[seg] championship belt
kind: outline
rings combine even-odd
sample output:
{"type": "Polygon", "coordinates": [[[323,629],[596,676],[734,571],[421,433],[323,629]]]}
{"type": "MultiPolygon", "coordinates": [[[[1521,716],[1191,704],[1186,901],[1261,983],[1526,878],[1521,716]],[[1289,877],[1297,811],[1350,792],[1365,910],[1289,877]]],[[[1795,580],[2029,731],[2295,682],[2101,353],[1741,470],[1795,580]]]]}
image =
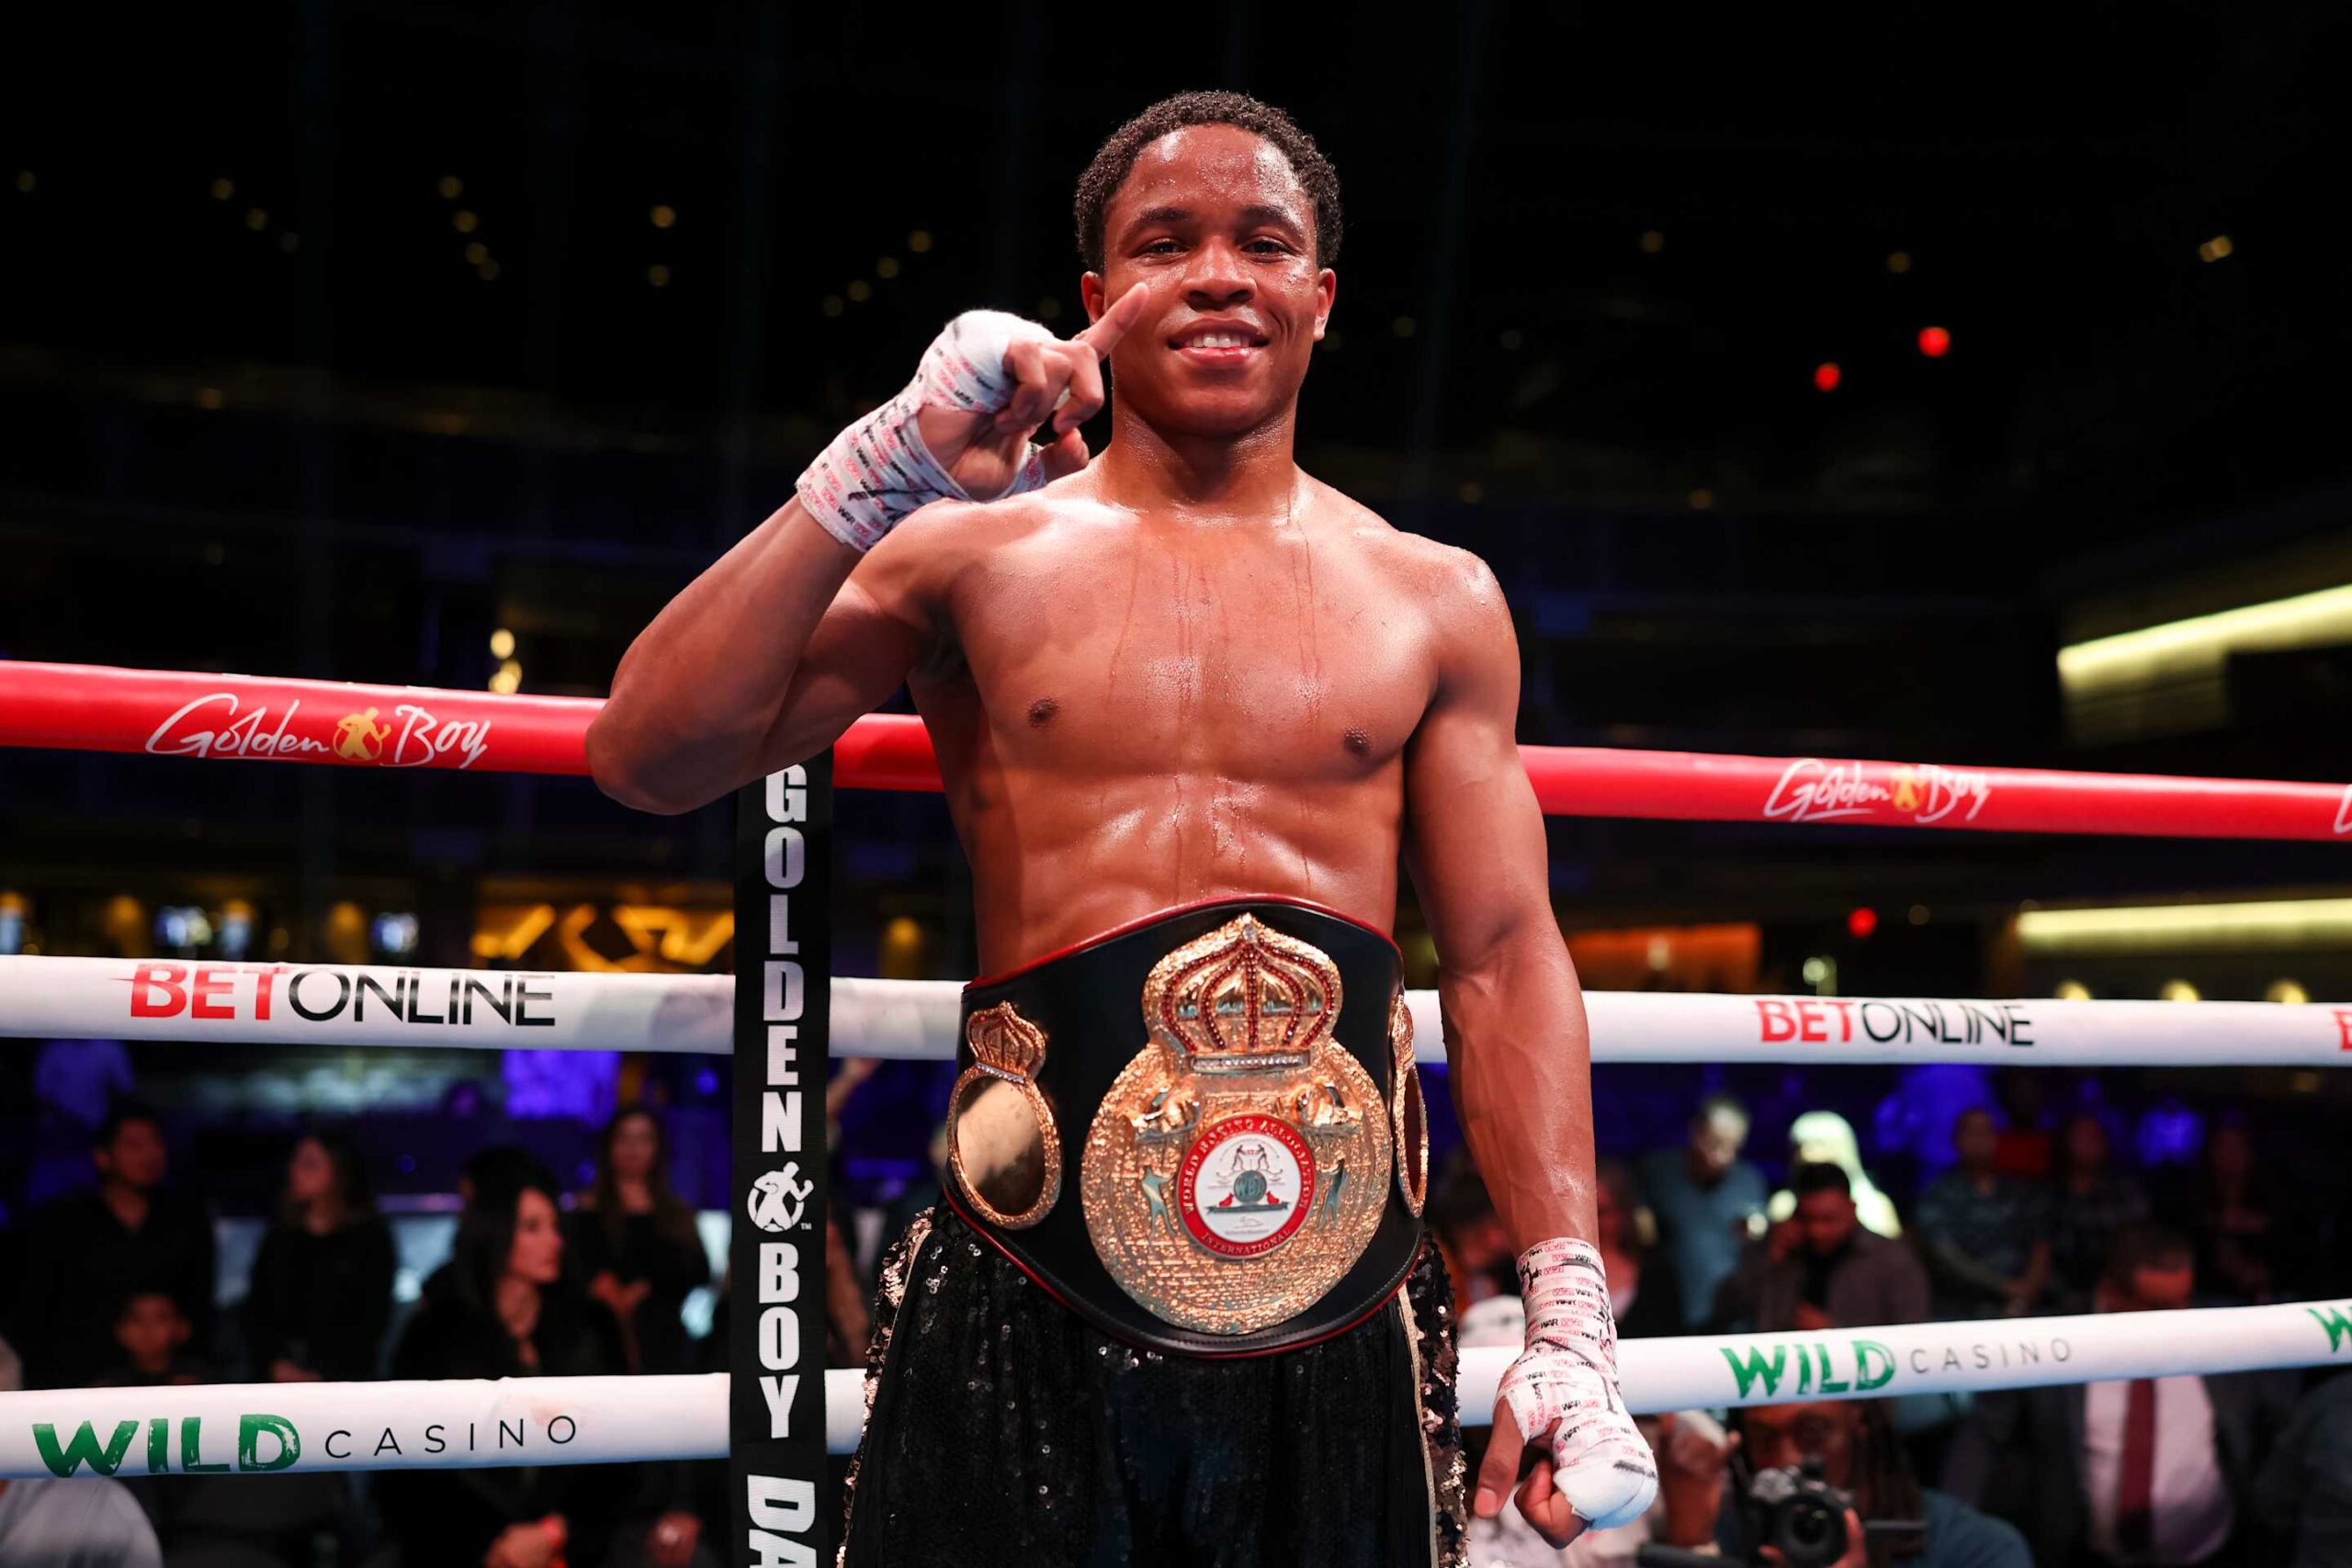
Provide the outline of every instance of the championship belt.
{"type": "Polygon", "coordinates": [[[1104,1331],[1137,1347],[1213,1358],[1291,1348],[1342,1331],[1378,1311],[1402,1284],[1418,1249],[1426,1179],[1426,1133],[1396,948],[1379,931],[1307,904],[1263,898],[1220,901],[1157,915],[964,991],[961,1073],[948,1105],[949,1198],[970,1224],[1067,1307],[1104,1331]]]}

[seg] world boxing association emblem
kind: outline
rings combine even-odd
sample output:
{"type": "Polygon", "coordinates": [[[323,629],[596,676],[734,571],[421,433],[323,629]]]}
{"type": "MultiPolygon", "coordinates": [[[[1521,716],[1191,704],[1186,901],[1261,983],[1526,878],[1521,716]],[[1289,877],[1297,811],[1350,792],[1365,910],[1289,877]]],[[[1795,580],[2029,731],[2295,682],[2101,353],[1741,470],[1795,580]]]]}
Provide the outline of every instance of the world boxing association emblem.
{"type": "Polygon", "coordinates": [[[1204,1332],[1241,1335],[1287,1320],[1324,1295],[1360,1257],[1377,1227],[1393,1172],[1391,1119],[1372,1075],[1332,1035],[1344,999],[1339,969],[1323,951],[1244,915],[1164,956],[1148,975],[1140,999],[1149,1043],[1120,1073],[1091,1122],[1080,1169],[1083,1213],[1097,1251],[1113,1277],[1139,1304],[1173,1325],[1204,1332]]]}

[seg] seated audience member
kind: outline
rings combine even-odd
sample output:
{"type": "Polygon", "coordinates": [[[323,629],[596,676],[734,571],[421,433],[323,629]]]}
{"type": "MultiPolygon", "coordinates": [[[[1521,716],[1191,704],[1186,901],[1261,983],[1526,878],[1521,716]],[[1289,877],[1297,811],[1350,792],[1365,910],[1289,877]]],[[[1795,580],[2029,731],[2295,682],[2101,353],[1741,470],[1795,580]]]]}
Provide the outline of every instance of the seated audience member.
{"type": "Polygon", "coordinates": [[[571,1234],[577,1257],[576,1272],[588,1281],[588,1293],[612,1313],[632,1371],[671,1373],[688,1370],[690,1341],[680,1314],[689,1292],[709,1282],[708,1259],[695,1228],[695,1213],[672,1189],[664,1130],[651,1111],[639,1107],[619,1111],[603,1130],[594,1185],[573,1213],[571,1234]]]}
{"type": "Polygon", "coordinates": [[[93,1381],[99,1386],[185,1386],[217,1382],[211,1366],[187,1350],[191,1326],[173,1298],[163,1291],[135,1291],[125,1295],[112,1319],[117,1359],[93,1381]]]}
{"type": "MultiPolygon", "coordinates": [[[[1792,1123],[1789,1135],[1789,1168],[1792,1174],[1806,1165],[1834,1165],[1846,1173],[1860,1225],[1873,1235],[1898,1239],[1904,1231],[1894,1201],[1876,1186],[1861,1163],[1859,1141],[1849,1121],[1833,1111],[1815,1111],[1802,1113],[1792,1123]]],[[[1775,1191],[1765,1209],[1768,1221],[1775,1225],[1793,1215],[1798,1196],[1792,1188],[1775,1191]]]]}
{"type": "MultiPolygon", "coordinates": [[[[610,1314],[566,1278],[564,1238],[551,1175],[523,1156],[472,1167],[473,1194],[461,1216],[450,1262],[433,1278],[391,1359],[395,1379],[593,1375],[618,1372],[623,1365],[617,1331],[610,1314]]],[[[650,1562],[657,1568],[682,1568],[697,1558],[700,1521],[690,1513],[663,1507],[668,1489],[684,1482],[679,1467],[657,1464],[628,1467],[576,1466],[386,1472],[378,1479],[384,1517],[409,1568],[548,1568],[559,1561],[576,1568],[650,1562]]]]}
{"type": "Polygon", "coordinates": [[[2197,1247],[2200,1278],[2209,1298],[2217,1304],[2252,1304],[2278,1299],[2278,1252],[2277,1242],[2281,1202],[2269,1171],[2263,1167],[2251,1133],[2242,1124],[2227,1121],[2213,1127],[2190,1201],[2190,1232],[2197,1247]]]}
{"type": "Polygon", "coordinates": [[[2051,1202],[2053,1308],[2064,1313],[2088,1311],[2112,1236],[2127,1226],[2144,1223],[2150,1216],[2146,1193],[2133,1176],[2114,1168],[2109,1136],[2102,1120],[2086,1111],[2069,1119],[2057,1143],[2051,1202]]]}
{"type": "Polygon", "coordinates": [[[1623,1160],[1601,1159],[1596,1168],[1596,1244],[1602,1256],[1618,1333],[1621,1338],[1674,1336],[1684,1332],[1685,1318],[1675,1271],[1645,1242],[1641,1234],[1646,1215],[1634,1172],[1623,1160]]]}
{"type": "Polygon", "coordinates": [[[1796,1201],[1792,1216],[1750,1247],[1740,1267],[1719,1292],[1713,1313],[1715,1327],[1770,1333],[1927,1321],[1929,1314],[1929,1289],[1925,1270],[1906,1245],[1871,1233],[1860,1225],[1846,1172],[1835,1164],[1800,1166],[1792,1179],[1796,1201]]]}
{"type": "MultiPolygon", "coordinates": [[[[1918,1483],[1883,1401],[1851,1400],[1747,1407],[1732,1413],[1748,1471],[1783,1469],[1817,1457],[1823,1481],[1851,1495],[1854,1506],[1846,1513],[1847,1549],[1834,1568],[1887,1568],[1894,1563],[1923,1568],[2033,1568],[2037,1561],[2016,1528],[1918,1483]]],[[[1736,1494],[1727,1488],[1714,1538],[1724,1553],[1763,1562],[1736,1494]]]]}
{"type": "Polygon", "coordinates": [[[2042,1189],[1998,1172],[1995,1165],[1998,1134],[1989,1111],[1973,1108],[1957,1118],[1952,1134],[1957,1165],[1932,1182],[1922,1195],[1917,1209],[1917,1233],[1933,1285],[1935,1314],[1946,1320],[2019,1315],[2031,1310],[2042,1294],[2051,1265],[2047,1195],[2042,1189]]]}
{"type": "Polygon", "coordinates": [[[312,1132],[298,1141],[290,1156],[279,1211],[259,1247],[243,1311],[254,1366],[268,1381],[360,1381],[375,1377],[392,1303],[395,1255],[390,1230],[377,1211],[357,1150],[339,1133],[312,1132]]]}
{"type": "MultiPolygon", "coordinates": [[[[67,1479],[48,1478],[0,1479],[0,1565],[21,1565],[25,1568],[162,1568],[163,1558],[153,1525],[127,1488],[114,1480],[85,1473],[67,1479]]],[[[24,1385],[21,1362],[14,1350],[0,1341],[0,1393],[18,1392],[24,1385]]]]}
{"type": "Polygon", "coordinates": [[[1750,1126],[1745,1108],[1729,1095],[1713,1095],[1702,1101],[1682,1147],[1653,1152],[1640,1163],[1641,1184],[1657,1224],[1660,1248],[1675,1271],[1687,1328],[1694,1330],[1702,1325],[1717,1289],[1737,1265],[1751,1223],[1764,1209],[1768,1190],[1757,1168],[1739,1157],[1750,1126]]]}
{"type": "Polygon", "coordinates": [[[1442,1179],[1436,1183],[1428,1206],[1428,1220],[1437,1240],[1450,1277],[1457,1316],[1481,1302],[1499,1297],[1516,1298],[1519,1288],[1514,1247],[1465,1145],[1456,1149],[1442,1179]]]}
{"type": "MultiPolygon", "coordinates": [[[[313,1536],[332,1527],[348,1500],[343,1477],[319,1472],[281,1475],[143,1474],[125,1476],[125,1483],[147,1515],[174,1568],[297,1568],[314,1558],[313,1536]]],[[[98,1380],[102,1385],[132,1387],[199,1384],[217,1382],[212,1369],[187,1353],[187,1325],[170,1296],[152,1291],[129,1297],[116,1321],[116,1337],[124,1359],[98,1380]]],[[[6,1558],[0,1556],[0,1568],[13,1568],[6,1558]]]]}
{"type": "MultiPolygon", "coordinates": [[[[2200,1377],[2189,1375],[1982,1393],[1955,1440],[1944,1476],[1949,1490],[2020,1526],[2045,1568],[2086,1564],[2157,1568],[2277,1562],[2262,1547],[2248,1493],[2292,1404],[2294,1374],[2259,1371],[2200,1377]]],[[[2116,1314],[2190,1306],[2196,1282],[2193,1250],[2186,1235],[2162,1225],[2143,1224],[2118,1233],[2094,1300],[2097,1312],[2116,1314]]]]}
{"type": "Polygon", "coordinates": [[[2352,1562],[2352,1375],[2336,1374],[2301,1396],[2256,1479],[2249,1503],[2261,1528],[2288,1549],[2278,1560],[2280,1568],[2340,1568],[2352,1562]]]}
{"type": "Polygon", "coordinates": [[[161,1128],[152,1112],[130,1102],[117,1107],[96,1132],[91,1157],[99,1185],[56,1199],[36,1215],[28,1235],[16,1324],[37,1359],[28,1372],[40,1386],[83,1386],[117,1359],[113,1329],[118,1303],[133,1292],[160,1292],[173,1298],[198,1349],[209,1347],[213,1315],[215,1247],[211,1221],[204,1204],[165,1188],[169,1156],[161,1128]]]}

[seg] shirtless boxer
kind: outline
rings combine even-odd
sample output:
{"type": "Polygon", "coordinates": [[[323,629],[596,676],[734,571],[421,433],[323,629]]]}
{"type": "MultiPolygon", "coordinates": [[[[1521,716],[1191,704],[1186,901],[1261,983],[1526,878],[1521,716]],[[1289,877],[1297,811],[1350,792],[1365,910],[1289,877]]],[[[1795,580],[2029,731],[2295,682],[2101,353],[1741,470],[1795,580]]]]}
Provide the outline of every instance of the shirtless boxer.
{"type": "Polygon", "coordinates": [[[1016,318],[976,311],[949,324],[903,393],[844,432],[802,477],[796,496],[676,598],[629,649],[587,746],[599,785],[640,809],[684,812],[823,749],[904,682],[929,729],[975,884],[981,978],[967,988],[945,1201],[914,1224],[887,1259],[844,1562],[1430,1564],[1462,1558],[1462,1485],[1444,1275],[1418,1222],[1427,1159],[1392,928],[1400,850],[1436,942],[1446,1043],[1463,1127],[1521,1257],[1528,1344],[1505,1378],[1475,1506],[1492,1515],[1534,1449],[1519,1505],[1553,1541],[1640,1514],[1656,1487],[1650,1455],[1618,1398],[1613,1332],[1594,1231],[1589,1058],[1579,989],[1548,901],[1544,826],[1515,748],[1519,652],[1499,587],[1476,557],[1398,531],[1294,464],[1296,398],[1335,300],[1340,203],[1331,167],[1285,115],[1240,96],[1210,92],[1159,103],[1106,141],[1078,188],[1087,329],[1066,342],[1016,318]],[[1077,428],[1106,401],[1112,437],[1091,459],[1077,428]]]}

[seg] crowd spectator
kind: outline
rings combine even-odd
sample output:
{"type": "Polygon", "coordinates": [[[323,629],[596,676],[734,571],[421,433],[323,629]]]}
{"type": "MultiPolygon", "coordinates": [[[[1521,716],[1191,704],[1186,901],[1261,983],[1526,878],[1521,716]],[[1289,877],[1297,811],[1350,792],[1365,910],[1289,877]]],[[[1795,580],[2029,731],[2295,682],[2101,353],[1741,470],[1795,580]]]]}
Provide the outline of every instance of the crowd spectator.
{"type": "MultiPolygon", "coordinates": [[[[2162,1377],[1980,1393],[1954,1444],[1944,1477],[1951,1491],[2009,1519],[2026,1532],[2043,1568],[2191,1568],[2200,1564],[2275,1563],[2250,1506],[2250,1489],[2291,1405],[2296,1381],[2292,1374],[2261,1371],[2229,1375],[2162,1377]]],[[[2195,1256],[2188,1238],[2169,1227],[2143,1224],[2117,1234],[2094,1301],[2101,1314],[2179,1309],[2191,1305],[2196,1287],[2195,1256]]]]}
{"type": "Polygon", "coordinates": [[[185,1386],[217,1382],[212,1366],[189,1351],[190,1325],[171,1294],[158,1290],[136,1290],[124,1296],[111,1320],[118,1357],[92,1381],[101,1386],[185,1386]]]}
{"type": "MultiPolygon", "coordinates": [[[[146,1513],[173,1568],[301,1568],[314,1562],[313,1539],[322,1531],[338,1530],[347,1511],[348,1494],[342,1476],[313,1472],[266,1477],[203,1474],[138,1474],[124,1481],[146,1513]]],[[[170,1296],[151,1291],[130,1296],[116,1320],[116,1338],[123,1359],[98,1380],[104,1385],[135,1387],[200,1384],[218,1382],[213,1368],[187,1352],[188,1326],[170,1296]]]]}
{"type": "Polygon", "coordinates": [[[2258,1524],[2285,1551],[2279,1568],[2340,1568],[2352,1562],[2352,1377],[2336,1374],[2301,1395],[2257,1476],[2250,1502],[2258,1524]]]}
{"type": "Polygon", "coordinates": [[[36,1214],[27,1241],[15,1324],[32,1357],[30,1382],[47,1387],[85,1385],[117,1359],[113,1327],[119,1303],[134,1293],[158,1292],[170,1297],[190,1326],[191,1341],[200,1353],[209,1347],[214,1304],[215,1245],[210,1216],[203,1203],[165,1187],[170,1161],[164,1134],[153,1112],[133,1101],[112,1109],[94,1134],[91,1157],[98,1185],[59,1196],[36,1214]]]}
{"type": "Polygon", "coordinates": [[[1656,1255],[1641,1233],[1646,1213],[1634,1168],[1622,1160],[1604,1158],[1596,1166],[1596,1245],[1603,1258],[1617,1330],[1621,1339],[1682,1334],[1686,1319],[1675,1271],[1656,1255]]]}
{"type": "MultiPolygon", "coordinates": [[[[124,1485],[111,1479],[84,1474],[68,1479],[39,1478],[0,1479],[0,1565],[26,1568],[162,1568],[163,1559],[156,1535],[142,1508],[124,1485]]],[[[0,1393],[14,1393],[24,1387],[23,1366],[16,1351],[0,1340],[0,1393]]]]}
{"type": "Polygon", "coordinates": [[[1752,1224],[1764,1211],[1768,1190],[1756,1168],[1740,1157],[1750,1126],[1744,1106],[1728,1095],[1713,1095],[1701,1102],[1682,1147],[1651,1153],[1640,1166],[1642,1185],[1658,1225],[1660,1245],[1675,1273],[1688,1329],[1702,1325],[1718,1288],[1738,1263],[1752,1224]]]}
{"type": "MultiPolygon", "coordinates": [[[[1846,1513],[1847,1549],[1834,1568],[1887,1568],[1897,1562],[1914,1568],[2033,1568],[2038,1561],[2016,1528],[1949,1495],[1920,1485],[1883,1401],[1848,1400],[1747,1407],[1733,1413],[1741,1448],[1754,1470],[1781,1469],[1817,1458],[1823,1481],[1851,1494],[1855,1506],[1846,1513]]],[[[1760,1542],[1748,1538],[1747,1521],[1736,1507],[1720,1510],[1714,1539],[1724,1552],[1758,1562],[1760,1542]]]]}
{"type": "Polygon", "coordinates": [[[1481,1177],[1464,1147],[1456,1150],[1428,1203],[1428,1219],[1447,1266],[1458,1316],[1481,1302],[1500,1297],[1516,1297],[1519,1289],[1514,1242],[1501,1223],[1481,1177]]]}
{"type": "MultiPolygon", "coordinates": [[[[1793,1120],[1789,1133],[1790,1171],[1812,1165],[1834,1165],[1845,1172],[1860,1224],[1873,1234],[1889,1238],[1900,1238],[1904,1230],[1894,1201],[1875,1185],[1861,1162],[1858,1138],[1848,1120],[1835,1111],[1818,1110],[1803,1113],[1793,1120]]],[[[1792,1188],[1775,1191],[1766,1210],[1768,1221],[1776,1224],[1793,1214],[1797,1196],[1792,1188]]]]}
{"type": "Polygon", "coordinates": [[[2042,1188],[2000,1173],[1996,1167],[1998,1133],[1990,1112],[1971,1108],[1957,1118],[1952,1136],[1957,1164],[1932,1182],[1919,1199],[1917,1213],[1919,1240],[1934,1285],[1934,1308],[1939,1319],[1964,1319],[2023,1314],[2041,1297],[2051,1266],[2047,1194],[2042,1188]]]}
{"type": "Polygon", "coordinates": [[[692,1208],[673,1190],[664,1127],[651,1111],[639,1106],[618,1112],[603,1130],[594,1186],[574,1209],[571,1235],[577,1256],[577,1273],[588,1281],[588,1293],[609,1312],[619,1332],[628,1371],[643,1372],[683,1372],[690,1367],[691,1345],[680,1314],[689,1292],[709,1283],[710,1270],[692,1208]]]}
{"type": "MultiPolygon", "coordinates": [[[[391,1364],[395,1378],[483,1378],[610,1374],[624,1368],[617,1325],[566,1276],[564,1237],[552,1175],[525,1156],[475,1162],[473,1196],[462,1214],[450,1262],[428,1282],[424,1302],[401,1337],[391,1364]]],[[[684,1472],[673,1465],[572,1466],[388,1472],[379,1479],[385,1517],[408,1568],[548,1568],[559,1562],[582,1568],[643,1563],[670,1568],[707,1561],[695,1514],[668,1505],[684,1492],[684,1472]]]]}
{"type": "Polygon", "coordinates": [[[2202,1280],[2210,1298],[2222,1304],[2248,1304],[2277,1299],[2278,1269],[2276,1237],[2281,1201],[2267,1171],[2261,1168],[2252,1134],[2242,1123],[2225,1121],[2216,1125],[2210,1135],[2190,1204],[2190,1221],[2202,1280]]]}
{"type": "Polygon", "coordinates": [[[390,1230],[376,1208],[362,1160],[351,1141],[332,1131],[313,1131],[298,1141],[290,1154],[279,1208],[255,1256],[243,1314],[254,1365],[269,1382],[358,1381],[376,1377],[391,1305],[396,1257],[390,1230]]]}
{"type": "Polygon", "coordinates": [[[1907,1246],[1862,1228],[1846,1171],[1833,1163],[1798,1167],[1792,1180],[1796,1204],[1790,1219],[1773,1226],[1765,1239],[1751,1246],[1739,1267],[1718,1292],[1712,1316],[1716,1328],[1773,1333],[1926,1321],[1929,1313],[1929,1286],[1924,1269],[1907,1246]]]}
{"type": "Polygon", "coordinates": [[[2056,1310],[2072,1313],[2087,1310],[2104,1266],[2105,1255],[2116,1234],[2150,1217],[2145,1190],[2132,1176],[2113,1167],[2110,1138],[2104,1122],[2096,1113],[2082,1111],[2071,1118],[2064,1128],[2055,1154],[2051,1206],[2052,1279],[2056,1310]]]}

